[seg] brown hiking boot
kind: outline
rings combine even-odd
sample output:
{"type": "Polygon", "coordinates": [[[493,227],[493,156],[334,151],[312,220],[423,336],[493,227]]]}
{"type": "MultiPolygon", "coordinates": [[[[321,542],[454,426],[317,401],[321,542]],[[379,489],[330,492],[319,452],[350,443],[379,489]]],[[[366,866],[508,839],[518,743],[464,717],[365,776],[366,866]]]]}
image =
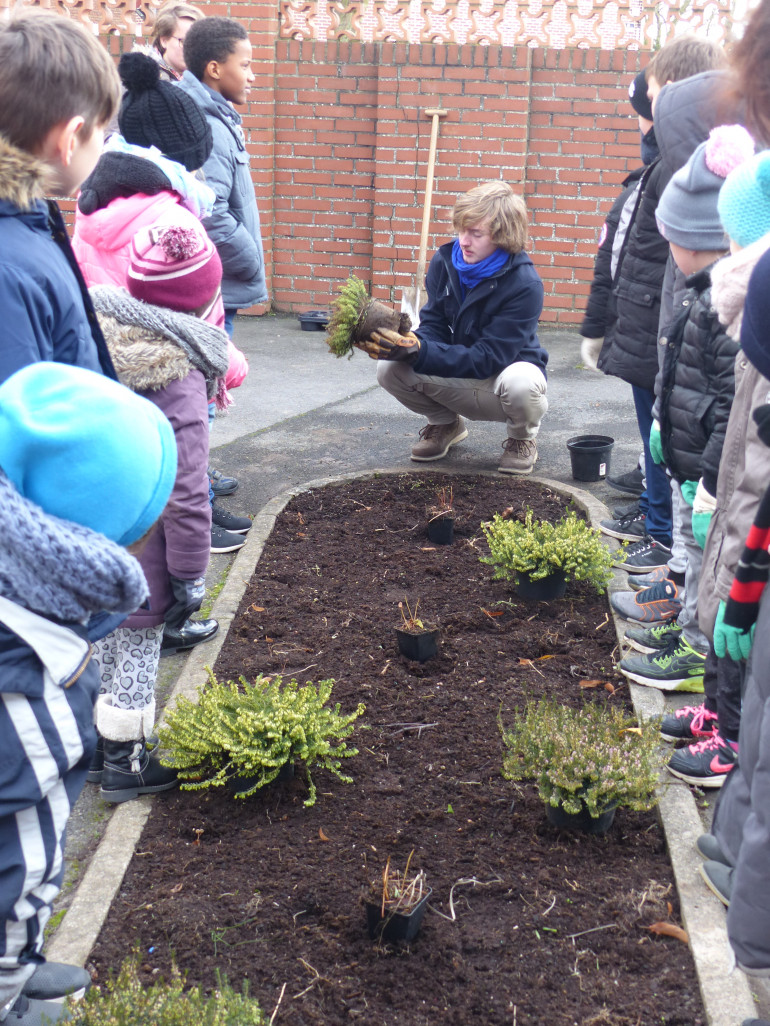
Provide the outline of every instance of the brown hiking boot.
{"type": "Polygon", "coordinates": [[[411,458],[415,461],[432,461],[445,457],[451,446],[457,444],[469,435],[463,418],[458,416],[451,424],[428,424],[419,431],[420,439],[411,450],[411,458]]]}
{"type": "Polygon", "coordinates": [[[509,438],[502,443],[503,453],[497,470],[502,473],[525,475],[531,473],[538,457],[536,444],[534,440],[509,438]]]}

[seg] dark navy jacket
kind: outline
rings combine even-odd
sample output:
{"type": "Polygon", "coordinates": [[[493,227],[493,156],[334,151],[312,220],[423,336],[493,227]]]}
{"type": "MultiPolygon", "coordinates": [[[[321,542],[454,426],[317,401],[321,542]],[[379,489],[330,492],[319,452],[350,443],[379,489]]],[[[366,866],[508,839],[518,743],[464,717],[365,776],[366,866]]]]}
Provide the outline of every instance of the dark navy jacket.
{"type": "Polygon", "coordinates": [[[526,252],[512,254],[502,269],[473,288],[463,297],[459,276],[452,263],[453,241],[440,246],[431,261],[426,278],[428,301],[421,311],[419,328],[416,333],[421,342],[421,348],[413,367],[418,374],[483,380],[498,374],[510,364],[521,361],[535,364],[545,373],[549,354],[539,344],[537,329],[543,303],[543,284],[526,252]]]}

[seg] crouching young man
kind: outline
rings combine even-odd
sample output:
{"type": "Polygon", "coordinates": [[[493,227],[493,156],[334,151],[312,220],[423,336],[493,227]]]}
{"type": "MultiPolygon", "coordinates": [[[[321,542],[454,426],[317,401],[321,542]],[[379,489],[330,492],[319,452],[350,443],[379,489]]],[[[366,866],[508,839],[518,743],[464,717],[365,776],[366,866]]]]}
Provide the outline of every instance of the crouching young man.
{"type": "Polygon", "coordinates": [[[457,239],[442,245],[432,258],[426,278],[427,302],[420,313],[420,323],[410,345],[396,344],[397,335],[387,332],[375,333],[378,383],[406,407],[428,419],[410,453],[414,461],[432,461],[445,457],[451,447],[467,437],[466,420],[503,422],[508,430],[497,470],[510,474],[530,474],[537,458],[536,436],[547,407],[546,367],[549,356],[539,343],[537,329],[543,303],[543,284],[524,248],[527,242],[527,212],[523,201],[505,182],[486,182],[458,197],[451,216],[457,239]]]}

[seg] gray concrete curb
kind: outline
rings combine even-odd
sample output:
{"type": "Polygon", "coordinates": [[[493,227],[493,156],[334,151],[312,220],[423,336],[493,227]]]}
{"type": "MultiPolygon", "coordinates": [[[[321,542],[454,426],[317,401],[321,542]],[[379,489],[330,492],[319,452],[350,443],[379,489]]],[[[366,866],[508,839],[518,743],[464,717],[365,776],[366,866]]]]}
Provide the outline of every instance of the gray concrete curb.
{"type": "MultiPolygon", "coordinates": [[[[740,971],[732,972],[723,905],[704,885],[698,872],[701,859],[694,844],[704,828],[691,789],[684,782],[661,778],[659,789],[659,808],[680,901],[683,924],[688,932],[708,1026],[737,1026],[744,1019],[758,1015],[747,978],[740,971]]],[[[48,960],[84,966],[93,947],[138,844],[151,807],[151,796],[117,806],[65,917],[45,949],[48,960]]],[[[207,645],[191,651],[170,694],[169,703],[181,695],[193,698],[214,664],[278,515],[293,497],[313,489],[379,475],[409,472],[409,468],[395,467],[320,478],[284,492],[269,501],[257,514],[245,546],[239,551],[209,614],[220,622],[220,633],[207,645]]],[[[606,506],[588,492],[565,483],[535,476],[530,479],[574,499],[586,512],[594,526],[609,514],[606,506]]],[[[662,715],[665,706],[662,692],[631,683],[630,688],[634,709],[641,720],[662,715]]],[[[466,475],[469,471],[422,467],[420,471],[466,475]]],[[[623,621],[611,612],[619,642],[624,630],[623,621]]],[[[626,575],[618,570],[611,591],[625,583],[626,575]]],[[[492,470],[482,476],[500,477],[492,470]]]]}

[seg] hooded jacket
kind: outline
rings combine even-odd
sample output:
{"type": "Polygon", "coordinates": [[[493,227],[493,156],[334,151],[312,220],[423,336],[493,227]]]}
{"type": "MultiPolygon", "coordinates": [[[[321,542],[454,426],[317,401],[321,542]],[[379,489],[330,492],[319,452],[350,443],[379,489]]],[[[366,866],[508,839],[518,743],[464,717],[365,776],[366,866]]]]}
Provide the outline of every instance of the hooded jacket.
{"type": "Polygon", "coordinates": [[[45,200],[47,170],[44,164],[0,137],[0,307],[3,319],[3,332],[0,350],[0,382],[28,364],[43,360],[65,363],[103,373],[112,378],[116,376],[57,206],[45,200]]]}
{"type": "Polygon", "coordinates": [[[420,323],[416,333],[422,345],[413,367],[416,373],[444,377],[483,379],[499,374],[504,368],[517,361],[532,363],[545,373],[549,354],[540,346],[537,329],[543,303],[543,284],[528,255],[524,252],[512,254],[500,270],[471,289],[464,296],[458,273],[452,262],[453,241],[440,247],[431,260],[426,277],[427,302],[420,312],[420,323]]]}
{"type": "MultiPolygon", "coordinates": [[[[177,477],[167,505],[139,557],[150,591],[149,600],[126,620],[125,627],[159,626],[174,601],[169,575],[184,580],[193,580],[204,575],[210,558],[211,530],[211,512],[208,475],[209,433],[206,395],[215,388],[214,374],[223,375],[227,366],[227,338],[224,333],[201,322],[191,325],[213,371],[208,381],[173,338],[173,331],[165,335],[136,323],[127,324],[119,290],[96,289],[94,298],[105,335],[122,383],[156,404],[168,418],[174,430],[178,453],[177,477]]],[[[162,318],[165,311],[127,298],[128,305],[147,309],[162,318]]],[[[194,321],[190,316],[172,315],[176,321],[194,321]]]]}
{"type": "Polygon", "coordinates": [[[250,169],[241,117],[222,96],[202,83],[188,69],[176,85],[195,100],[202,109],[212,129],[213,149],[203,168],[206,180],[217,194],[213,214],[202,221],[213,243],[217,247],[223,268],[222,290],[225,309],[245,308],[268,300],[259,216],[250,169]]]}
{"type": "MultiPolygon", "coordinates": [[[[739,350],[735,360],[735,394],[726,430],[716,487],[716,509],[712,516],[703,556],[698,597],[698,615],[700,628],[711,638],[720,601],[727,600],[737,564],[760,500],[770,479],[770,449],[761,442],[752,414],[753,409],[770,402],[770,384],[739,350]]],[[[712,270],[712,302],[721,321],[735,340],[739,339],[744,302],[751,274],[760,256],[770,248],[770,234],[750,246],[718,262],[712,270]]]]}

